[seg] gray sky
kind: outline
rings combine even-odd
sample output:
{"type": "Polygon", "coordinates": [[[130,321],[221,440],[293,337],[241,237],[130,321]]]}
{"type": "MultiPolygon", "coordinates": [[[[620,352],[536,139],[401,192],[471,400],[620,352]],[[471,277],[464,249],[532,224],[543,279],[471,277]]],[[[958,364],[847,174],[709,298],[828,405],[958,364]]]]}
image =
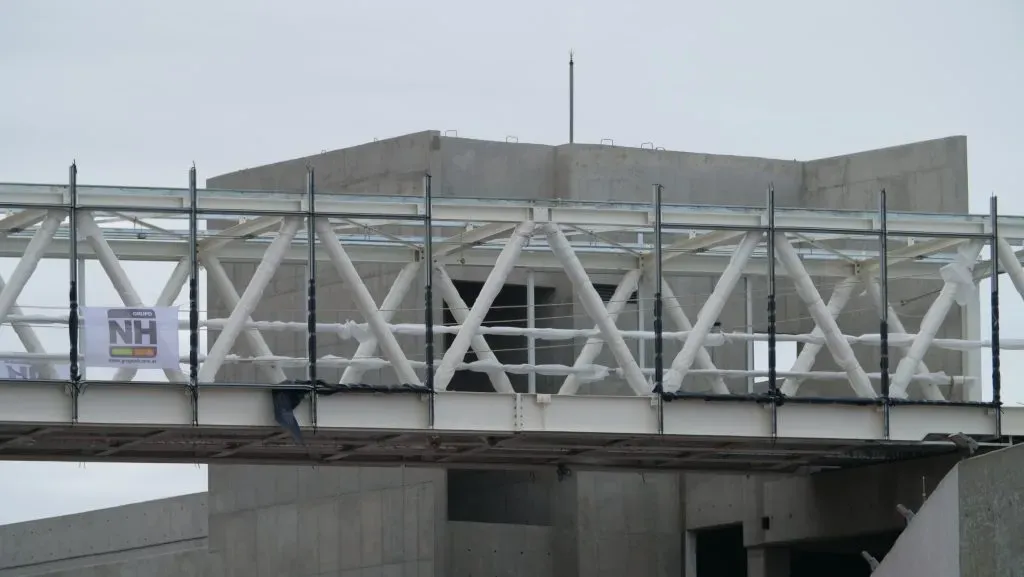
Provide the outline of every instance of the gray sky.
{"type": "MultiPolygon", "coordinates": [[[[64,182],[69,161],[78,160],[81,183],[185,186],[187,168],[195,161],[201,177],[425,129],[457,129],[460,136],[501,140],[511,134],[526,142],[560,143],[566,139],[566,52],[577,50],[577,140],[635,146],[649,141],[669,149],[807,159],[957,134],[968,135],[972,211],[986,212],[989,193],[999,193],[1003,212],[1024,213],[1017,174],[1024,147],[1024,65],[1024,3],[1015,0],[814,2],[525,1],[492,5],[479,2],[245,1],[150,3],[120,2],[0,1],[0,181],[64,182]]],[[[0,524],[205,489],[205,471],[194,466],[100,465],[0,463],[0,524]]],[[[1024,311],[1008,282],[1004,287],[1004,320],[1024,311]]],[[[1004,322],[1004,337],[1024,337],[1016,323],[1004,322]]]]}

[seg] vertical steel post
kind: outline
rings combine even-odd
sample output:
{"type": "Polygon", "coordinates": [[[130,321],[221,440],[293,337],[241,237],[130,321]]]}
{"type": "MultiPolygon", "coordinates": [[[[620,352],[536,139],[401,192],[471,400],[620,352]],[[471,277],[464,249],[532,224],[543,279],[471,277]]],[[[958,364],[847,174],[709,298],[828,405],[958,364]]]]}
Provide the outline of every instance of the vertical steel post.
{"type": "Polygon", "coordinates": [[[654,245],[653,314],[654,338],[654,385],[653,390],[660,396],[663,392],[664,361],[663,350],[663,319],[662,284],[663,280],[662,259],[662,185],[656,183],[653,187],[654,217],[654,245]]]}
{"type": "Polygon", "coordinates": [[[879,307],[880,319],[880,351],[881,393],[883,405],[884,429],[885,439],[890,437],[890,421],[891,413],[889,340],[888,317],[889,308],[888,289],[888,261],[887,194],[883,187],[880,192],[879,211],[879,279],[880,299],[883,305],[879,307]]]}
{"type": "Polygon", "coordinates": [[[997,196],[991,196],[990,201],[990,214],[991,224],[990,255],[991,263],[990,278],[991,354],[992,384],[993,393],[992,406],[996,413],[997,433],[998,438],[1002,436],[1001,362],[1000,339],[999,279],[1000,268],[998,254],[999,239],[998,212],[997,196]]]}
{"type": "MultiPolygon", "coordinates": [[[[749,275],[744,278],[745,298],[746,302],[745,313],[745,329],[748,334],[754,334],[753,289],[750,276],[749,275]]],[[[752,340],[747,340],[746,347],[747,369],[755,369],[756,341],[752,340]]],[[[757,379],[752,375],[747,377],[747,394],[751,396],[754,392],[754,385],[757,379]]]]}
{"type": "MultiPolygon", "coordinates": [[[[535,273],[533,269],[527,270],[527,326],[530,331],[536,328],[536,298],[535,273]]],[[[536,339],[532,332],[527,337],[527,353],[528,357],[527,362],[531,365],[536,365],[536,339]]],[[[536,393],[536,370],[531,370],[528,376],[528,391],[531,395],[536,393]]]]}
{"type": "Polygon", "coordinates": [[[199,400],[198,379],[199,363],[198,359],[199,339],[199,315],[198,292],[199,263],[198,252],[198,207],[197,174],[194,164],[189,172],[189,276],[188,283],[189,305],[189,387],[192,398],[192,417],[194,426],[198,426],[198,404],[199,400]]]}
{"type": "Polygon", "coordinates": [[[79,396],[81,381],[79,362],[79,310],[78,229],[77,216],[78,208],[77,185],[77,165],[73,162],[69,170],[69,252],[69,355],[70,391],[72,403],[72,412],[71,419],[73,424],[78,423],[79,411],[79,396]]]}
{"type": "Polygon", "coordinates": [[[654,344],[654,385],[653,390],[658,398],[658,433],[664,433],[664,373],[662,289],[663,277],[662,263],[663,259],[662,248],[662,185],[656,183],[653,187],[654,200],[654,247],[653,312],[654,344]]]}
{"type": "Polygon", "coordinates": [[[767,302],[768,338],[768,348],[769,396],[772,406],[772,434],[773,438],[778,434],[778,406],[781,401],[777,381],[776,348],[776,262],[775,247],[776,243],[775,216],[775,195],[774,184],[770,183],[767,196],[767,221],[768,226],[767,241],[767,264],[768,272],[767,285],[768,289],[767,302]]]}
{"type": "Polygon", "coordinates": [[[433,300],[432,283],[433,278],[432,217],[432,177],[428,172],[424,179],[424,236],[422,257],[424,261],[424,301],[425,351],[426,385],[429,392],[428,426],[432,428],[435,420],[434,401],[435,386],[434,381],[434,353],[433,300]]]}
{"type": "Polygon", "coordinates": [[[307,212],[306,216],[307,224],[306,236],[307,240],[307,296],[306,300],[307,326],[307,359],[306,376],[310,386],[311,424],[315,433],[317,429],[318,403],[317,338],[317,314],[316,295],[317,273],[316,250],[316,224],[315,189],[314,169],[310,166],[307,170],[306,188],[307,212]]]}

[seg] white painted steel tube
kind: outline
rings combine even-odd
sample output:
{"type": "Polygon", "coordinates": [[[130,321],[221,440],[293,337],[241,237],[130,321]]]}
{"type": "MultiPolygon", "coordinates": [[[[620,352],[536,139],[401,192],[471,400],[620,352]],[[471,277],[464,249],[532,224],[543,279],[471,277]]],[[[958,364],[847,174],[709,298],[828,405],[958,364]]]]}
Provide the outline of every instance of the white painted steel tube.
{"type": "MultiPolygon", "coordinates": [[[[204,254],[200,257],[206,268],[208,281],[212,289],[218,292],[222,301],[232,311],[236,310],[241,302],[241,298],[228,274],[219,259],[212,254],[204,254]]],[[[240,335],[254,356],[274,356],[272,351],[250,316],[243,321],[244,329],[240,335]]],[[[259,366],[259,370],[270,382],[279,383],[285,381],[287,377],[280,366],[275,364],[264,364],[259,366]]],[[[222,332],[227,326],[227,322],[220,326],[222,332]]]]}
{"type": "Polygon", "coordinates": [[[466,318],[438,366],[434,378],[435,390],[446,390],[456,370],[456,366],[462,362],[479,327],[517,261],[523,246],[532,235],[535,225],[531,220],[522,223],[517,227],[497,258],[495,263],[466,318]]]}
{"type": "Polygon", "coordinates": [[[0,293],[0,324],[6,321],[7,317],[15,306],[18,298],[38,266],[44,255],[63,219],[63,215],[55,212],[47,215],[42,224],[36,231],[25,253],[19,260],[5,286],[0,293]]]}
{"type": "Polygon", "coordinates": [[[639,395],[649,395],[651,390],[641,370],[618,329],[607,313],[603,302],[590,280],[588,275],[559,226],[554,223],[547,223],[545,229],[550,249],[564,266],[585,310],[597,325],[621,369],[628,385],[639,395]]]}
{"type": "Polygon", "coordinates": [[[678,391],[686,374],[692,365],[698,352],[710,330],[719,317],[729,297],[742,275],[744,267],[758,244],[765,235],[761,232],[750,232],[745,235],[733,254],[729,264],[702,308],[691,332],[679,353],[675,357],[665,378],[665,389],[669,392],[678,391]]]}
{"type": "MultiPolygon", "coordinates": [[[[46,354],[46,350],[33,327],[26,324],[16,323],[12,323],[15,332],[29,353],[40,354],[46,354]]],[[[56,380],[60,377],[50,362],[39,366],[40,374],[43,378],[56,380]]],[[[12,304],[9,310],[8,318],[21,314],[21,309],[16,304],[12,304]]],[[[2,278],[0,278],[0,293],[7,287],[2,278]]],[[[65,354],[64,363],[68,360],[65,354]]]]}
{"type": "MultiPolygon", "coordinates": [[[[890,395],[897,398],[905,398],[908,385],[918,366],[922,361],[935,336],[941,328],[950,309],[956,301],[956,296],[960,289],[956,282],[947,281],[921,321],[917,335],[901,360],[894,375],[890,388],[890,395]]],[[[967,248],[953,264],[948,266],[958,266],[972,268],[984,244],[979,242],[967,248]]]]}
{"type": "Polygon", "coordinates": [[[1008,275],[1019,294],[1024,298],[1024,270],[1015,252],[1006,240],[999,238],[997,242],[997,250],[998,260],[1008,275]]]}
{"type": "Polygon", "coordinates": [[[851,385],[858,396],[865,398],[874,398],[876,393],[866,373],[857,360],[854,351],[840,330],[835,320],[820,296],[811,278],[801,262],[798,254],[784,234],[777,234],[775,244],[777,257],[794,283],[797,294],[804,301],[813,320],[822,330],[826,345],[837,363],[849,376],[851,385]]]}
{"type": "Polygon", "coordinates": [[[383,353],[392,363],[398,379],[403,384],[421,385],[421,382],[393,334],[387,328],[387,322],[383,319],[371,294],[360,277],[358,271],[331,227],[327,219],[319,218],[316,223],[317,235],[328,253],[333,264],[350,291],[355,305],[364,317],[372,333],[377,339],[383,353]]]}
{"type": "Polygon", "coordinates": [[[299,217],[290,217],[284,221],[278,234],[268,248],[263,259],[257,267],[252,278],[239,300],[238,305],[233,308],[227,324],[211,347],[206,359],[199,371],[199,382],[213,382],[223,361],[239,335],[244,331],[244,322],[251,317],[252,313],[257,307],[264,291],[273,278],[279,266],[290,246],[301,222],[299,217]]]}
{"type": "MultiPolygon", "coordinates": [[[[888,314],[887,318],[890,334],[903,335],[908,334],[897,313],[887,302],[884,306],[888,306],[888,314]]],[[[919,382],[924,397],[929,400],[942,401],[946,399],[936,384],[925,382],[919,382]]],[[[877,280],[867,283],[867,292],[877,310],[881,311],[882,304],[881,291],[877,280]]],[[[917,367],[917,374],[931,374],[927,366],[922,360],[917,367]]],[[[894,343],[893,346],[903,351],[907,351],[910,345],[898,344],[894,343]]]]}
{"type": "MultiPolygon", "coordinates": [[[[828,312],[831,318],[836,319],[848,303],[855,289],[860,283],[860,279],[856,277],[849,277],[844,279],[834,287],[827,306],[828,312]]],[[[812,368],[815,360],[824,345],[816,343],[811,343],[804,346],[791,368],[791,372],[807,372],[812,368]]],[[[804,377],[790,377],[785,379],[780,391],[787,396],[795,395],[803,381],[804,377]]],[[[817,337],[823,336],[823,329],[819,326],[815,326],[810,335],[817,337]]]]}
{"type": "MultiPolygon", "coordinates": [[[[638,269],[627,272],[620,281],[615,291],[607,304],[606,312],[611,322],[615,323],[627,303],[630,296],[637,288],[641,271],[638,269]]],[[[580,367],[591,365],[603,349],[604,339],[596,337],[590,337],[581,350],[573,366],[580,367]]],[[[576,394],[581,383],[578,375],[568,375],[559,389],[559,394],[576,394]]],[[[600,330],[596,326],[594,330],[600,330]]]]}
{"type": "MultiPolygon", "coordinates": [[[[663,311],[669,315],[680,331],[687,332],[694,330],[692,324],[670,285],[668,279],[663,279],[662,286],[663,311]]],[[[709,370],[717,370],[712,358],[706,347],[702,345],[696,354],[695,363],[698,368],[709,370]]],[[[728,394],[729,390],[723,378],[716,374],[710,374],[709,377],[713,391],[717,394],[728,394]]]]}
{"type": "MultiPolygon", "coordinates": [[[[448,305],[454,319],[462,326],[466,323],[470,308],[461,297],[456,286],[443,266],[439,265],[435,267],[436,275],[434,280],[442,298],[448,305]]],[[[485,361],[500,363],[482,334],[476,332],[469,343],[479,359],[485,361]]],[[[496,392],[511,393],[515,392],[508,376],[504,371],[496,369],[486,372],[496,392]]]]}
{"type": "MultiPolygon", "coordinates": [[[[420,268],[420,261],[414,261],[403,267],[393,282],[392,286],[381,305],[380,312],[386,322],[390,322],[393,318],[412,285],[420,268]]],[[[375,336],[371,335],[360,343],[354,356],[355,359],[371,357],[375,354],[378,346],[378,341],[375,336]]],[[[345,369],[340,380],[340,384],[358,384],[367,370],[357,365],[352,365],[345,369]]]]}

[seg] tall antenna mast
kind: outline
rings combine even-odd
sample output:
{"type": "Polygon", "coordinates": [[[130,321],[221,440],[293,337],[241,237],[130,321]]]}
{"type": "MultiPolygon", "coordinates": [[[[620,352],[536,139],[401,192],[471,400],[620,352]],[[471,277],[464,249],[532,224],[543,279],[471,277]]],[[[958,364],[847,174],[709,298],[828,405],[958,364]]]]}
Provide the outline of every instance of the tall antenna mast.
{"type": "Polygon", "coordinates": [[[574,65],[573,52],[570,50],[569,69],[569,142],[571,145],[574,141],[574,65]]]}

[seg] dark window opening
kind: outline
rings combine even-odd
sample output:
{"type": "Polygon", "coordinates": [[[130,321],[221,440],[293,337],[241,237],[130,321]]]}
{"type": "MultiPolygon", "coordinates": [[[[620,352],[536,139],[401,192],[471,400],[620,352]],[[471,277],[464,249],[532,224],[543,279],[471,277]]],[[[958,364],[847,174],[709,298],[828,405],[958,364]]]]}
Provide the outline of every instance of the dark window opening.
{"type": "MultiPolygon", "coordinates": [[[[486,313],[482,326],[503,326],[527,328],[527,288],[522,285],[505,284],[486,313]]],[[[528,342],[526,336],[484,335],[488,345],[501,364],[526,364],[528,360],[528,342]]],[[[467,392],[493,392],[494,388],[486,373],[470,371],[456,371],[449,385],[449,390],[467,392]]],[[[467,307],[473,306],[483,286],[481,282],[453,281],[467,307]]],[[[543,303],[550,299],[553,289],[536,287],[535,310],[538,326],[544,326],[543,303]]],[[[528,388],[528,376],[524,374],[509,374],[508,378],[517,392],[526,392],[528,388]]],[[[443,305],[443,321],[446,326],[458,325],[447,304],[443,305]]],[[[468,363],[479,359],[471,346],[462,361],[468,363]]],[[[450,347],[455,338],[455,334],[444,334],[444,350],[450,347]]],[[[537,340],[536,347],[544,346],[544,341],[537,340]]]]}
{"type": "Polygon", "coordinates": [[[802,543],[792,548],[790,554],[790,574],[794,577],[811,577],[825,575],[832,577],[869,577],[871,573],[870,566],[860,553],[865,550],[880,562],[899,536],[898,532],[874,534],[851,538],[802,543]]]}
{"type": "Polygon", "coordinates": [[[747,555],[743,539],[743,528],[741,524],[695,531],[695,552],[697,577],[747,577],[747,555]]]}

